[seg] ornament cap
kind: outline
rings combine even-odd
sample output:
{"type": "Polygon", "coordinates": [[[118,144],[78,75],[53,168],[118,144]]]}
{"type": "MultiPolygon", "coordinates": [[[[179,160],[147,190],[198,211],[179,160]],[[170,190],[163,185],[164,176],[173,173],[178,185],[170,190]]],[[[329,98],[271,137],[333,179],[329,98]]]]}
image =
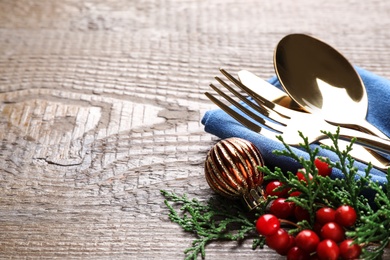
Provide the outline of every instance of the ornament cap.
{"type": "Polygon", "coordinates": [[[254,209],[261,204],[261,202],[265,201],[266,200],[263,189],[259,186],[259,187],[252,189],[246,194],[243,196],[243,200],[245,204],[250,211],[254,209]]]}

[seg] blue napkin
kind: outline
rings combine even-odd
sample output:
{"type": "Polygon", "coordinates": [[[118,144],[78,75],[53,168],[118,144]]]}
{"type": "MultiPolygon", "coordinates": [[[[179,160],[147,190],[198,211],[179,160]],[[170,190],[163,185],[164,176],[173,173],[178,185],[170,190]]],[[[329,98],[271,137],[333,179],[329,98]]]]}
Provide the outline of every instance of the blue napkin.
{"type": "MultiPolygon", "coordinates": [[[[202,123],[205,127],[205,131],[217,136],[222,139],[233,137],[239,137],[248,140],[258,147],[267,166],[272,168],[275,166],[280,167],[282,170],[295,172],[301,167],[296,161],[286,157],[273,154],[272,150],[281,150],[285,147],[280,143],[267,138],[246,128],[220,109],[205,112],[202,123]]],[[[358,67],[355,67],[362,79],[367,89],[368,101],[369,101],[367,119],[371,123],[387,135],[390,135],[390,81],[373,73],[358,67]]],[[[382,183],[386,182],[385,173],[373,168],[370,173],[373,180],[382,183]]],[[[338,157],[333,153],[324,149],[320,149],[319,155],[328,157],[331,161],[337,161],[338,157]]],[[[356,166],[363,175],[367,165],[356,161],[356,166]]],[[[282,89],[277,77],[272,77],[269,82],[279,88],[282,89]]],[[[337,169],[333,169],[331,177],[342,177],[342,173],[337,169]]],[[[298,155],[308,158],[308,154],[301,150],[293,148],[298,155]]],[[[312,147],[319,147],[313,143],[312,147]]]]}

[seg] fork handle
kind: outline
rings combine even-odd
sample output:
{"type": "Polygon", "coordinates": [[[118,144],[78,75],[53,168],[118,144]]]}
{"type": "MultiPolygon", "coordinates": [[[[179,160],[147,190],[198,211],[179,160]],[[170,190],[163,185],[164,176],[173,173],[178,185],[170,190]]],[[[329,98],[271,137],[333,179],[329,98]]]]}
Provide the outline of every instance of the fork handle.
{"type": "Polygon", "coordinates": [[[382,138],[365,133],[358,131],[350,129],[344,128],[340,128],[339,137],[340,139],[350,141],[354,136],[356,139],[355,143],[366,147],[373,150],[387,154],[390,154],[390,141],[386,139],[382,139],[382,138]]]}

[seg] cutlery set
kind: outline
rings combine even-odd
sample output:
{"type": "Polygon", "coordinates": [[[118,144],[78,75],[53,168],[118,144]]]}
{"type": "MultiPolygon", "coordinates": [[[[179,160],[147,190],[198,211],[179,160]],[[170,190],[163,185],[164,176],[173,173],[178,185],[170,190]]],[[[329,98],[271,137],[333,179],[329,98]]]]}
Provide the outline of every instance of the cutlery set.
{"type": "Polygon", "coordinates": [[[204,93],[207,97],[224,111],[250,130],[257,132],[273,140],[278,140],[277,136],[282,136],[284,141],[289,145],[296,146],[302,141],[299,131],[312,143],[320,142],[326,144],[330,144],[329,138],[320,131],[322,130],[335,133],[337,128],[340,127],[339,137],[340,141],[339,145],[346,145],[352,138],[356,138],[356,144],[350,154],[357,160],[366,163],[371,162],[375,168],[385,171],[389,168],[389,161],[381,154],[390,154],[390,139],[378,129],[365,120],[368,107],[368,100],[365,87],[359,75],[348,61],[338,52],[330,46],[313,37],[302,34],[292,34],[283,38],[276,47],[274,57],[274,63],[276,74],[282,86],[286,92],[281,91],[268,82],[247,71],[239,71],[239,80],[221,68],[221,73],[226,77],[228,83],[219,77],[215,77],[221,87],[210,83],[210,87],[231,105],[227,105],[209,92],[204,93]]]}

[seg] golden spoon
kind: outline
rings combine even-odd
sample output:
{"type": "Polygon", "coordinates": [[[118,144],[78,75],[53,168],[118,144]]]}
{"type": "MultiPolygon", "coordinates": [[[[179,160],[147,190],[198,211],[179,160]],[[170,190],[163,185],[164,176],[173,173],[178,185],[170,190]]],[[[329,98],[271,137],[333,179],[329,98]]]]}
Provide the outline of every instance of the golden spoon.
{"type": "Polygon", "coordinates": [[[366,118],[368,107],[368,100],[365,87],[359,75],[354,68],[343,55],[327,44],[317,39],[307,35],[301,34],[292,34],[284,37],[278,44],[275,50],[274,57],[274,65],[276,73],[283,87],[290,97],[305,110],[311,113],[320,115],[323,119],[332,124],[357,129],[377,136],[389,140],[389,138],[378,129],[367,121],[366,118]]]}

